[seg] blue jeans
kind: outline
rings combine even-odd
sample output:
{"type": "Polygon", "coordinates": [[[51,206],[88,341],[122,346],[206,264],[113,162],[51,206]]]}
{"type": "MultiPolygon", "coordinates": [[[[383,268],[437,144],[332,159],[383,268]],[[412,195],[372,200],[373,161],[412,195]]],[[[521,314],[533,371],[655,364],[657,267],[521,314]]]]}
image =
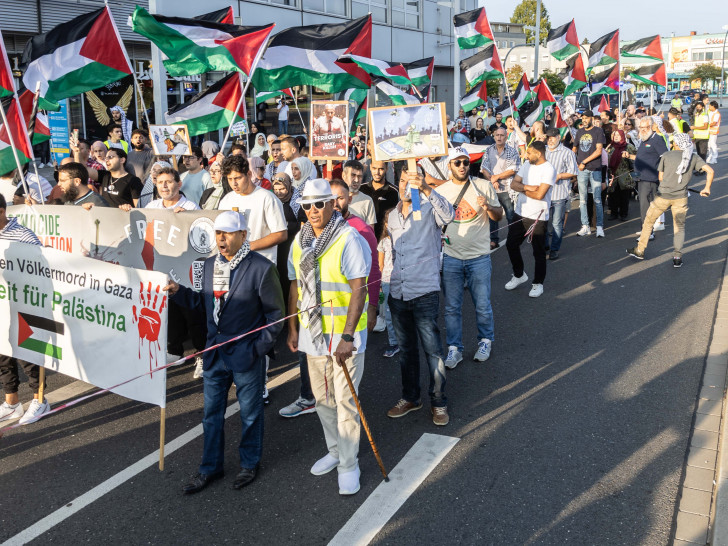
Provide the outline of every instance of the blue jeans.
{"type": "Polygon", "coordinates": [[[442,283],[445,300],[445,312],[446,340],[448,346],[456,346],[461,353],[464,349],[462,341],[462,310],[464,295],[464,284],[467,284],[475,309],[478,333],[478,340],[485,338],[494,341],[493,314],[490,298],[491,286],[491,260],[489,255],[467,260],[461,260],[444,254],[442,283]]]}
{"type": "Polygon", "coordinates": [[[398,346],[397,338],[395,334],[394,327],[392,322],[391,311],[388,304],[388,299],[390,291],[390,283],[382,281],[381,286],[384,297],[384,301],[380,309],[380,316],[384,315],[388,337],[388,342],[391,347],[398,346]]]}
{"type": "Polygon", "coordinates": [[[428,364],[430,378],[429,393],[432,407],[443,407],[448,404],[444,393],[446,382],[446,372],[442,356],[442,346],[437,322],[439,311],[439,292],[431,292],[409,301],[395,299],[390,295],[388,300],[395,332],[400,348],[400,363],[402,378],[402,398],[412,403],[418,403],[420,399],[420,362],[418,346],[418,337],[422,344],[428,364]]]}
{"type": "Polygon", "coordinates": [[[585,169],[584,171],[578,171],[577,178],[580,200],[580,213],[582,226],[589,226],[589,220],[587,208],[587,198],[589,183],[591,185],[596,212],[596,227],[603,227],[603,208],[601,196],[602,190],[601,186],[602,182],[602,175],[601,170],[591,171],[585,169]]]}
{"type": "Polygon", "coordinates": [[[559,251],[563,236],[564,221],[569,200],[567,199],[562,199],[551,202],[550,216],[552,225],[552,229],[550,231],[547,229],[545,240],[545,246],[549,248],[552,251],[559,251]]]}
{"type": "Polygon", "coordinates": [[[278,127],[279,135],[286,134],[288,133],[288,120],[278,120],[278,127]]]}
{"type": "Polygon", "coordinates": [[[231,372],[220,357],[216,356],[210,368],[203,371],[204,387],[204,413],[203,420],[204,442],[202,462],[198,471],[203,474],[214,474],[223,471],[224,443],[224,425],[228,394],[231,384],[235,382],[237,399],[240,406],[241,428],[241,439],[239,445],[240,465],[244,468],[254,469],[261,459],[264,426],[263,403],[262,393],[264,388],[265,366],[264,358],[259,358],[250,370],[243,372],[231,372]]]}
{"type": "MultiPolygon", "coordinates": [[[[502,192],[498,192],[497,195],[499,201],[504,210],[504,214],[506,219],[506,223],[509,224],[513,222],[514,209],[514,205],[507,191],[502,192]]],[[[491,242],[498,244],[500,239],[498,227],[499,223],[489,218],[490,228],[490,234],[491,242]]]]}

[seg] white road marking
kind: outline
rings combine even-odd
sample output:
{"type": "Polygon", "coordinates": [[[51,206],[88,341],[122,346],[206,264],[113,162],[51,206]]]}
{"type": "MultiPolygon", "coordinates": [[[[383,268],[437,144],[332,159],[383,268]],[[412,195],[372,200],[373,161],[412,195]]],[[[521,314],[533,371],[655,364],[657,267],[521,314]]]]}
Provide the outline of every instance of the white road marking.
{"type": "MultiPolygon", "coordinates": [[[[13,546],[25,544],[35,539],[111,491],[150,467],[158,463],[159,457],[159,449],[155,451],[65,505],[9,539],[0,546],[13,546]]],[[[176,451],[203,434],[203,428],[201,423],[165,445],[165,458],[176,451]]],[[[299,376],[299,369],[297,366],[271,379],[268,383],[268,389],[271,390],[299,376]]],[[[239,406],[236,401],[228,407],[225,414],[226,419],[239,411],[239,406]]]]}
{"type": "Polygon", "coordinates": [[[426,433],[417,441],[393,470],[389,474],[390,481],[381,483],[333,538],[328,546],[344,546],[365,545],[369,543],[435,468],[460,439],[457,438],[426,433]]]}

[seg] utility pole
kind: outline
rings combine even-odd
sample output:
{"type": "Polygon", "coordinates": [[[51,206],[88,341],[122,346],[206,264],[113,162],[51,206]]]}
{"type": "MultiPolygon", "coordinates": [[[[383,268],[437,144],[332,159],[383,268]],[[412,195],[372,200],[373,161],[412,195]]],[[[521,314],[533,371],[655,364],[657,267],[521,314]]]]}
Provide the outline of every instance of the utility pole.
{"type": "MultiPolygon", "coordinates": [[[[454,88],[453,92],[454,96],[454,101],[453,120],[456,118],[459,110],[460,98],[460,48],[455,33],[454,22],[452,27],[453,49],[453,65],[454,77],[453,82],[454,88]]],[[[453,7],[453,16],[459,14],[461,10],[461,0],[454,0],[452,5],[453,7]]]]}
{"type": "Polygon", "coordinates": [[[537,0],[536,21],[535,25],[536,29],[535,34],[534,59],[534,80],[538,79],[539,72],[538,68],[540,51],[540,37],[541,15],[541,8],[542,0],[537,0]]]}

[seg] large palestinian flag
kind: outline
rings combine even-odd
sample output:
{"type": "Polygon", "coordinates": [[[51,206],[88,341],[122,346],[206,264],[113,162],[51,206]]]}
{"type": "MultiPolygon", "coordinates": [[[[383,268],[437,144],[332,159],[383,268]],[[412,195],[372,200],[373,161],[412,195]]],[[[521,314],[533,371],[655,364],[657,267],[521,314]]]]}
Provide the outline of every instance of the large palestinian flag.
{"type": "Polygon", "coordinates": [[[430,84],[432,80],[434,65],[434,57],[428,57],[430,58],[421,59],[404,65],[412,84],[417,87],[430,84]]]}
{"type": "Polygon", "coordinates": [[[394,63],[351,54],[344,54],[336,61],[342,64],[350,63],[354,63],[370,75],[374,77],[384,78],[394,84],[406,86],[412,84],[406,69],[401,63],[394,63]]]}
{"type": "Polygon", "coordinates": [[[3,123],[0,127],[0,176],[8,173],[17,167],[14,152],[14,148],[17,153],[18,162],[21,165],[27,163],[33,159],[32,148],[28,135],[27,128],[21,112],[16,98],[12,95],[2,99],[1,106],[6,113],[7,125],[3,123]]]}
{"type": "Polygon", "coordinates": [[[277,91],[268,91],[260,92],[256,93],[256,104],[259,104],[269,99],[277,98],[284,94],[292,98],[295,98],[293,92],[291,88],[281,90],[277,91]]]}
{"type": "Polygon", "coordinates": [[[482,104],[487,104],[488,95],[487,92],[487,82],[484,81],[473,89],[464,97],[460,101],[461,106],[466,113],[476,108],[482,104]]]}
{"type": "Polygon", "coordinates": [[[532,89],[525,73],[524,73],[520,81],[513,94],[513,101],[516,107],[517,108],[521,108],[528,102],[534,98],[535,94],[532,89]]]}
{"type": "Polygon", "coordinates": [[[566,61],[566,69],[559,74],[566,86],[563,95],[565,97],[586,86],[587,82],[587,78],[581,54],[579,54],[566,61]]]}
{"type": "Polygon", "coordinates": [[[37,82],[40,82],[40,95],[47,100],[53,102],[104,86],[131,74],[132,69],[117,28],[107,6],[82,16],[57,26],[47,33],[36,35],[27,43],[22,56],[24,71],[23,81],[27,89],[35,89],[37,82]]]}
{"type": "Polygon", "coordinates": [[[246,117],[244,100],[237,114],[235,111],[242,94],[241,76],[237,72],[233,72],[186,103],[177,105],[166,113],[165,118],[168,124],[187,124],[190,136],[193,136],[224,128],[246,117]]]}
{"type": "Polygon", "coordinates": [[[664,62],[647,65],[642,65],[636,68],[630,69],[625,69],[625,77],[628,75],[641,82],[649,85],[666,87],[667,83],[666,78],[666,72],[664,62]]]}
{"type": "Polygon", "coordinates": [[[420,104],[421,102],[418,98],[401,90],[388,82],[386,79],[381,78],[375,80],[375,84],[376,88],[388,96],[391,101],[394,105],[403,105],[420,104]]]}
{"type": "Polygon", "coordinates": [[[234,25],[234,15],[232,6],[225,8],[208,13],[198,16],[193,18],[197,20],[213,22],[234,25]]]}
{"type": "Polygon", "coordinates": [[[51,139],[48,117],[40,111],[38,101],[35,100],[36,95],[28,90],[24,89],[19,89],[19,100],[23,117],[26,122],[27,129],[32,145],[36,145],[51,139]]]}
{"type": "Polygon", "coordinates": [[[651,37],[644,38],[636,41],[622,48],[621,55],[626,57],[645,58],[649,58],[661,61],[664,60],[660,38],[659,34],[651,37]]]}
{"type": "Polygon", "coordinates": [[[618,29],[603,36],[591,44],[589,50],[589,67],[594,67],[604,65],[609,65],[618,62],[620,53],[619,44],[619,31],[618,29]]]}
{"type": "Polygon", "coordinates": [[[371,77],[355,63],[341,63],[337,62],[342,55],[349,54],[371,58],[372,27],[371,16],[369,15],[345,23],[314,25],[290,28],[275,35],[270,41],[267,49],[252,78],[254,87],[260,91],[272,91],[299,85],[313,85],[328,93],[332,93],[352,88],[370,88],[371,77]]]}
{"type": "Polygon", "coordinates": [[[211,71],[240,71],[249,77],[275,24],[273,23],[263,26],[247,27],[218,23],[197,19],[152,15],[138,5],[131,18],[131,26],[134,31],[146,37],[160,49],[167,58],[163,64],[171,76],[180,76],[204,73],[211,71]]]}
{"type": "Polygon", "coordinates": [[[485,12],[483,7],[460,14],[453,17],[456,39],[460,49],[469,49],[481,47],[490,44],[494,43],[494,36],[485,12]]]}
{"type": "Polygon", "coordinates": [[[470,86],[474,86],[485,80],[504,78],[504,71],[495,44],[490,44],[474,55],[460,62],[460,67],[465,73],[466,80],[470,86]]]}
{"type": "Polygon", "coordinates": [[[620,83],[619,78],[619,62],[612,67],[603,71],[597,75],[592,75],[591,80],[591,95],[606,94],[615,94],[619,92],[619,87],[620,83]]]}
{"type": "Polygon", "coordinates": [[[552,56],[559,60],[566,59],[579,51],[579,43],[576,31],[574,19],[571,22],[549,31],[547,38],[547,47],[552,56]]]}

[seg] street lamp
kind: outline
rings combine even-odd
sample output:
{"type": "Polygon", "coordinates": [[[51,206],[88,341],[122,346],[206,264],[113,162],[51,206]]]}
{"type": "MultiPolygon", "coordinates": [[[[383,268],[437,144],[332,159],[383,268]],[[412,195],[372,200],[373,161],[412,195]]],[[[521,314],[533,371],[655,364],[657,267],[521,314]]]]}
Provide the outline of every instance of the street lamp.
{"type": "Polygon", "coordinates": [[[725,79],[725,73],[724,69],[725,65],[725,49],[726,41],[728,38],[728,25],[725,25],[721,28],[726,31],[723,42],[721,59],[722,57],[721,68],[721,79],[719,87],[719,106],[722,107],[722,102],[723,90],[725,79]]]}

